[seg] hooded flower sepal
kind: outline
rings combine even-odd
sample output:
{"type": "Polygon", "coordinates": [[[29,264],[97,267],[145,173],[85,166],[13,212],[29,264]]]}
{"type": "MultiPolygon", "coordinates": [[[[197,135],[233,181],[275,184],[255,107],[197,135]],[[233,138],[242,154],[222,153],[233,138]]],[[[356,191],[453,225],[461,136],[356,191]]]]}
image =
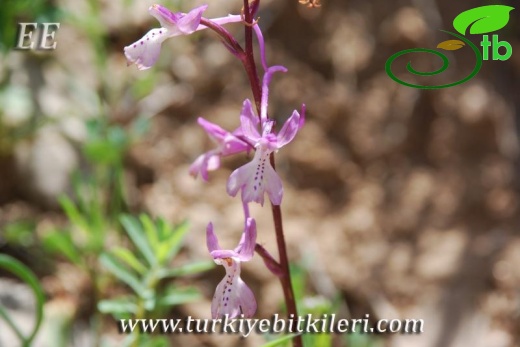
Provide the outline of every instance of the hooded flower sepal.
{"type": "Polygon", "coordinates": [[[240,277],[240,263],[251,259],[254,252],[256,241],[256,225],[254,219],[247,217],[245,229],[239,244],[234,250],[222,250],[219,245],[217,238],[214,232],[212,223],[208,224],[206,232],[208,249],[215,262],[220,265],[223,265],[226,271],[226,275],[222,281],[218,284],[212,301],[211,310],[214,319],[228,315],[228,318],[232,318],[242,315],[246,318],[250,318],[255,314],[257,307],[256,301],[253,293],[251,290],[240,277]]]}

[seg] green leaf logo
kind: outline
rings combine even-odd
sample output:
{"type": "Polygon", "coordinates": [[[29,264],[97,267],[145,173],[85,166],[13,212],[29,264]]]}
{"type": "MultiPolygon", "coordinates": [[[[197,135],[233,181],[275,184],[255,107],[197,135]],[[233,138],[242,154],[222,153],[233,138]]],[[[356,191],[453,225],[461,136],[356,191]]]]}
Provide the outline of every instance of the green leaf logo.
{"type": "Polygon", "coordinates": [[[502,5],[488,5],[471,9],[463,12],[456,17],[453,22],[453,25],[456,30],[464,36],[468,27],[470,27],[470,34],[486,34],[503,28],[509,22],[509,12],[515,8],[513,7],[502,5]]]}

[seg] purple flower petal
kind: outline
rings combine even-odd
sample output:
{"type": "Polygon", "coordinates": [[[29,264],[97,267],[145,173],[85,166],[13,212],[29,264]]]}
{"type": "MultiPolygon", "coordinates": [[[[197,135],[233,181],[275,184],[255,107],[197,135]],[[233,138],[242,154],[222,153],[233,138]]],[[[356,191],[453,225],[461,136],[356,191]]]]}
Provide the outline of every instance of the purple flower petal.
{"type": "Polygon", "coordinates": [[[204,129],[210,138],[217,146],[217,147],[199,156],[192,164],[189,170],[190,174],[196,178],[199,173],[206,182],[208,179],[208,171],[212,171],[218,169],[220,166],[220,157],[227,156],[238,153],[249,151],[251,146],[239,138],[239,135],[233,134],[223,129],[219,126],[200,117],[198,119],[199,125],[204,128],[204,129]]]}
{"type": "Polygon", "coordinates": [[[176,24],[176,23],[180,18],[182,14],[180,13],[174,13],[170,11],[170,10],[163,6],[158,4],[155,4],[149,7],[148,12],[160,22],[161,27],[168,28],[173,28],[176,24]]]}
{"type": "Polygon", "coordinates": [[[208,135],[218,146],[218,150],[220,155],[225,156],[242,152],[250,150],[250,145],[246,143],[237,136],[237,131],[231,133],[223,129],[219,126],[215,124],[208,121],[201,117],[198,117],[198,122],[204,129],[208,135]]]}
{"type": "Polygon", "coordinates": [[[242,112],[241,113],[240,118],[242,134],[246,137],[253,142],[257,142],[261,137],[258,131],[258,126],[259,120],[255,117],[253,109],[250,101],[246,99],[243,104],[242,112]]]}
{"type": "Polygon", "coordinates": [[[257,126],[258,128],[260,120],[259,117],[255,114],[251,101],[247,98],[243,103],[242,112],[241,110],[241,115],[248,117],[256,128],[257,126]]]}
{"type": "Polygon", "coordinates": [[[287,72],[287,70],[284,66],[278,65],[276,66],[272,66],[267,69],[264,74],[262,85],[261,107],[261,118],[262,122],[267,120],[267,112],[268,102],[269,90],[269,86],[272,76],[276,72],[287,72]]]}
{"type": "Polygon", "coordinates": [[[306,120],[306,105],[304,104],[302,104],[301,112],[300,117],[299,126],[300,130],[304,125],[306,120]]]}
{"type": "Polygon", "coordinates": [[[245,229],[242,235],[239,245],[235,248],[235,252],[239,255],[239,258],[242,262],[251,260],[254,254],[256,243],[257,232],[256,229],[256,224],[255,220],[251,218],[247,218],[246,223],[245,229]]]}
{"type": "Polygon", "coordinates": [[[206,241],[208,250],[210,253],[214,251],[219,250],[221,249],[219,245],[218,240],[214,232],[212,223],[210,222],[207,227],[206,232],[206,241]]]}
{"type": "Polygon", "coordinates": [[[229,132],[225,130],[216,124],[209,121],[201,117],[200,116],[197,120],[198,124],[205,130],[209,137],[213,139],[216,143],[219,143],[223,141],[225,137],[229,132]]]}
{"type": "Polygon", "coordinates": [[[270,200],[273,205],[280,205],[282,200],[283,194],[283,187],[281,179],[273,168],[269,163],[266,167],[264,175],[264,188],[268,195],[270,200]]]}
{"type": "Polygon", "coordinates": [[[200,23],[203,12],[207,9],[208,5],[202,5],[193,9],[189,12],[181,17],[176,23],[178,28],[181,33],[186,34],[190,34],[197,30],[200,23]]]}
{"type": "Polygon", "coordinates": [[[277,135],[277,146],[279,149],[294,139],[295,136],[300,127],[300,114],[295,110],[289,118],[285,123],[282,128],[277,135]]]}
{"type": "Polygon", "coordinates": [[[213,150],[205,153],[201,155],[190,165],[189,172],[195,178],[200,174],[204,181],[208,181],[208,171],[214,171],[220,167],[220,155],[217,150],[213,150]]]}

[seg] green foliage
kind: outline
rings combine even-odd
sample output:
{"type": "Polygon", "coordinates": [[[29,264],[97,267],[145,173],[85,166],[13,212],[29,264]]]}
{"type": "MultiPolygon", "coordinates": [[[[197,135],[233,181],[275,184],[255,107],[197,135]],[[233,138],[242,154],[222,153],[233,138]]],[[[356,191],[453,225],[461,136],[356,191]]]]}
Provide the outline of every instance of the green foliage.
{"type": "Polygon", "coordinates": [[[19,220],[8,224],[3,227],[3,233],[2,237],[8,244],[12,244],[23,247],[29,247],[33,245],[35,241],[34,238],[34,231],[36,228],[36,223],[31,220],[19,220]]]}
{"type": "Polygon", "coordinates": [[[0,306],[0,318],[4,319],[9,327],[13,330],[19,339],[23,347],[29,347],[40,327],[43,319],[43,307],[45,300],[44,292],[37,278],[29,268],[17,260],[9,256],[0,254],[0,267],[12,273],[24,281],[32,290],[35,296],[36,302],[36,311],[35,324],[32,330],[28,335],[24,335],[19,328],[13,321],[2,306],[0,306]]]}
{"type": "Polygon", "coordinates": [[[346,346],[357,347],[384,347],[383,339],[377,338],[372,335],[364,333],[358,331],[350,333],[344,335],[344,339],[346,346]]]}
{"type": "MultiPolygon", "coordinates": [[[[143,214],[138,218],[128,215],[121,216],[120,220],[128,237],[132,242],[134,251],[121,247],[116,247],[109,251],[102,254],[100,260],[106,270],[115,276],[120,282],[125,284],[132,290],[132,294],[100,301],[97,308],[102,312],[112,314],[116,319],[132,317],[140,319],[158,316],[167,311],[170,307],[200,299],[199,291],[192,287],[185,287],[179,288],[163,280],[170,278],[201,273],[213,267],[213,262],[203,262],[189,263],[170,270],[170,264],[178,253],[181,247],[183,239],[189,229],[186,222],[171,227],[165,220],[159,218],[154,221],[147,215],[143,214]]],[[[139,346],[160,346],[160,337],[156,342],[154,338],[141,336],[137,330],[128,343],[128,345],[139,346]]]]}
{"type": "Polygon", "coordinates": [[[290,335],[285,335],[266,343],[267,344],[262,345],[262,347],[270,347],[285,346],[289,346],[293,338],[299,334],[288,334],[290,335]]]}
{"type": "Polygon", "coordinates": [[[471,9],[461,13],[453,20],[453,25],[456,30],[463,35],[465,35],[467,28],[470,27],[470,34],[484,34],[496,31],[504,27],[509,22],[509,14],[514,8],[510,6],[500,5],[488,5],[471,9]]]}
{"type": "MultiPolygon", "coordinates": [[[[334,314],[340,311],[342,299],[338,292],[333,298],[328,298],[318,295],[314,295],[309,292],[310,284],[308,280],[309,267],[308,264],[312,262],[308,260],[298,264],[291,264],[291,278],[299,316],[311,315],[313,319],[322,318],[326,315],[329,317],[334,314]]],[[[349,332],[342,335],[337,335],[333,333],[313,333],[301,334],[304,347],[329,347],[341,345],[347,347],[383,347],[383,341],[375,336],[357,331],[359,332],[349,332]]],[[[292,346],[292,339],[296,334],[282,336],[276,335],[266,335],[267,343],[261,347],[279,346],[288,347],[292,346]]]]}

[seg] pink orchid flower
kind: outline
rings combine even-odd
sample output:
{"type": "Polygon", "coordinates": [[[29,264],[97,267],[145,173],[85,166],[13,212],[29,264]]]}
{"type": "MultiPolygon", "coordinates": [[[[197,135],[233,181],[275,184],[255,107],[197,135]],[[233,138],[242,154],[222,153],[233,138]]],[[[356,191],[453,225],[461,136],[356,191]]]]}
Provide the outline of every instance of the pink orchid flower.
{"type": "Polygon", "coordinates": [[[225,267],[226,275],[217,287],[212,301],[211,310],[214,319],[228,315],[228,318],[233,318],[243,314],[245,318],[250,318],[255,314],[257,307],[256,301],[253,293],[251,290],[240,277],[240,263],[251,260],[253,256],[256,243],[256,224],[253,218],[247,218],[245,228],[238,246],[233,250],[223,250],[219,245],[218,240],[214,232],[212,223],[208,224],[206,232],[208,250],[216,263],[225,267]]]}
{"type": "MultiPolygon", "coordinates": [[[[152,29],[141,39],[124,48],[124,52],[129,64],[136,64],[139,70],[144,70],[149,68],[154,65],[157,60],[160,53],[162,42],[168,38],[181,35],[188,35],[199,30],[208,28],[200,23],[203,12],[207,9],[208,5],[202,5],[193,9],[187,13],[178,12],[174,13],[162,6],[155,4],[150,7],[148,11],[153,16],[160,22],[161,28],[152,29]]],[[[229,15],[229,16],[212,19],[212,22],[220,25],[235,22],[241,22],[241,15],[229,15]]]]}

